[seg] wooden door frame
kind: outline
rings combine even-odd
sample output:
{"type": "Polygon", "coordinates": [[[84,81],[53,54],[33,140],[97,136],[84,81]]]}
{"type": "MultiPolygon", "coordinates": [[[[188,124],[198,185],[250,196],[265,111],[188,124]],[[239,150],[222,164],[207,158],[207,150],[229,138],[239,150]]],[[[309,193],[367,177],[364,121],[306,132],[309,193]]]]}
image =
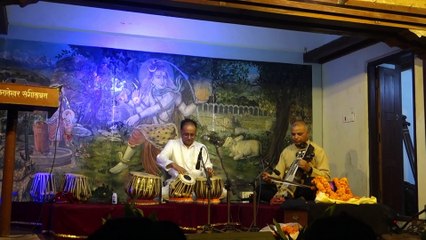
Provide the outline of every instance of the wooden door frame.
{"type": "Polygon", "coordinates": [[[400,65],[401,69],[405,69],[409,67],[414,67],[414,56],[412,52],[406,51],[402,51],[395,54],[373,61],[368,63],[367,71],[368,77],[368,115],[369,137],[369,176],[370,195],[380,196],[380,176],[376,173],[378,173],[380,169],[379,161],[377,161],[379,157],[379,149],[378,136],[379,130],[377,125],[378,111],[378,96],[376,96],[376,88],[378,87],[378,83],[376,80],[376,72],[375,68],[379,65],[385,63],[392,63],[400,65]]]}

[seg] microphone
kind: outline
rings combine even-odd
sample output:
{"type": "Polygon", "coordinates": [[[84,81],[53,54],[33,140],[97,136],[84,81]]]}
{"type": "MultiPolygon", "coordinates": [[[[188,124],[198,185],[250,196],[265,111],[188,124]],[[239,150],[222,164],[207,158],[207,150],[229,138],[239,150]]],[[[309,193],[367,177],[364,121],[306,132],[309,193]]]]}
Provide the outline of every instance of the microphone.
{"type": "Polygon", "coordinates": [[[209,134],[211,135],[204,135],[203,134],[202,139],[211,143],[216,146],[218,146],[222,145],[222,141],[214,134],[209,134]]]}
{"type": "Polygon", "coordinates": [[[200,150],[197,161],[196,166],[196,170],[200,170],[200,167],[202,159],[202,151],[203,147],[201,147],[200,150]]]}

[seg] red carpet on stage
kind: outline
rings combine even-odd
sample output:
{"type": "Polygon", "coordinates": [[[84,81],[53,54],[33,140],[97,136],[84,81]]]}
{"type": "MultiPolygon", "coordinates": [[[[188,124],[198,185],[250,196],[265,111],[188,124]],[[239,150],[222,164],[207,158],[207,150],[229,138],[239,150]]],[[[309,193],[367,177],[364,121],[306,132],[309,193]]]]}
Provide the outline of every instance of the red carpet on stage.
{"type": "MultiPolygon", "coordinates": [[[[28,224],[39,225],[44,232],[49,232],[58,239],[74,239],[85,238],[101,226],[103,219],[124,216],[124,205],[120,204],[116,205],[109,204],[87,203],[45,203],[23,202],[14,202],[12,210],[12,223],[28,224]]],[[[231,203],[230,208],[229,223],[228,220],[228,204],[212,204],[210,210],[210,224],[217,227],[235,225],[245,231],[250,231],[250,228],[255,227],[261,228],[272,223],[274,218],[277,222],[282,222],[284,217],[284,211],[279,206],[263,205],[259,205],[257,209],[256,225],[254,222],[253,205],[250,203],[231,203]]],[[[152,216],[159,220],[169,220],[176,223],[188,233],[200,231],[209,223],[208,214],[208,206],[204,204],[186,203],[167,203],[155,205],[142,205],[137,207],[141,209],[145,217],[152,216]]]]}
{"type": "MultiPolygon", "coordinates": [[[[207,204],[187,203],[169,203],[153,205],[138,205],[145,217],[153,217],[158,220],[168,220],[177,224],[187,233],[194,233],[203,232],[207,226],[221,230],[225,227],[233,227],[242,232],[253,232],[272,223],[274,219],[278,222],[298,222],[305,226],[310,224],[327,213],[328,206],[334,205],[334,214],[345,213],[357,218],[369,225],[375,232],[377,236],[391,232],[394,213],[386,206],[379,204],[363,204],[359,205],[347,204],[318,204],[313,202],[304,204],[304,210],[288,204],[278,205],[259,204],[255,215],[252,203],[233,203],[229,205],[229,216],[228,212],[228,204],[223,203],[211,205],[209,212],[207,204]],[[256,214],[256,221],[253,220],[256,214]]],[[[105,219],[125,216],[125,205],[121,204],[116,205],[97,203],[46,203],[24,202],[13,202],[11,224],[24,224],[37,225],[43,232],[52,234],[56,239],[83,239],[102,226],[105,219]]],[[[260,237],[254,234],[250,237],[260,237]]]]}

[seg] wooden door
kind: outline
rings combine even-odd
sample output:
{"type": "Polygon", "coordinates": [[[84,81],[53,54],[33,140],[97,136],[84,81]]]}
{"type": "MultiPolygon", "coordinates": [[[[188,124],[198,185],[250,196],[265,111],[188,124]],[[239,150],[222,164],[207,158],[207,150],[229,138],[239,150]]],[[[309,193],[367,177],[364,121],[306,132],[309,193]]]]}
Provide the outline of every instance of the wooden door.
{"type": "Polygon", "coordinates": [[[403,146],[402,129],[403,123],[401,101],[401,90],[400,69],[394,65],[393,68],[384,67],[380,66],[376,68],[378,85],[377,91],[377,104],[378,116],[377,120],[378,130],[378,150],[379,164],[378,168],[379,180],[379,195],[380,201],[400,213],[404,213],[404,190],[403,159],[403,146]]]}

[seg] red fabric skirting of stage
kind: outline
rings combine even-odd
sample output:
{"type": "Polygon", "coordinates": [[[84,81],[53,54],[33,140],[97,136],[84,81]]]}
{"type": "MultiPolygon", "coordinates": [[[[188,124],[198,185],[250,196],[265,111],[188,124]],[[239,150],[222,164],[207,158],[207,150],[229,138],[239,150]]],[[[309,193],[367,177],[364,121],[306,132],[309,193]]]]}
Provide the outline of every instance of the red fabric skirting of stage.
{"type": "MultiPolygon", "coordinates": [[[[180,226],[188,232],[194,232],[202,228],[210,223],[211,226],[229,226],[234,225],[249,230],[253,227],[258,227],[262,228],[268,224],[273,223],[273,219],[282,223],[284,216],[284,210],[278,206],[274,206],[261,204],[257,207],[255,215],[252,203],[233,203],[229,205],[224,203],[210,205],[210,212],[207,204],[185,203],[165,203],[154,205],[138,205],[137,207],[141,209],[145,217],[154,216],[159,220],[169,220],[174,222],[180,226]],[[256,221],[253,220],[256,214],[256,221]]],[[[102,225],[103,219],[124,216],[124,205],[120,204],[114,205],[110,204],[86,203],[45,203],[23,202],[14,202],[12,210],[12,223],[30,224],[39,225],[43,231],[51,233],[59,239],[84,238],[91,234],[102,225]]]]}

